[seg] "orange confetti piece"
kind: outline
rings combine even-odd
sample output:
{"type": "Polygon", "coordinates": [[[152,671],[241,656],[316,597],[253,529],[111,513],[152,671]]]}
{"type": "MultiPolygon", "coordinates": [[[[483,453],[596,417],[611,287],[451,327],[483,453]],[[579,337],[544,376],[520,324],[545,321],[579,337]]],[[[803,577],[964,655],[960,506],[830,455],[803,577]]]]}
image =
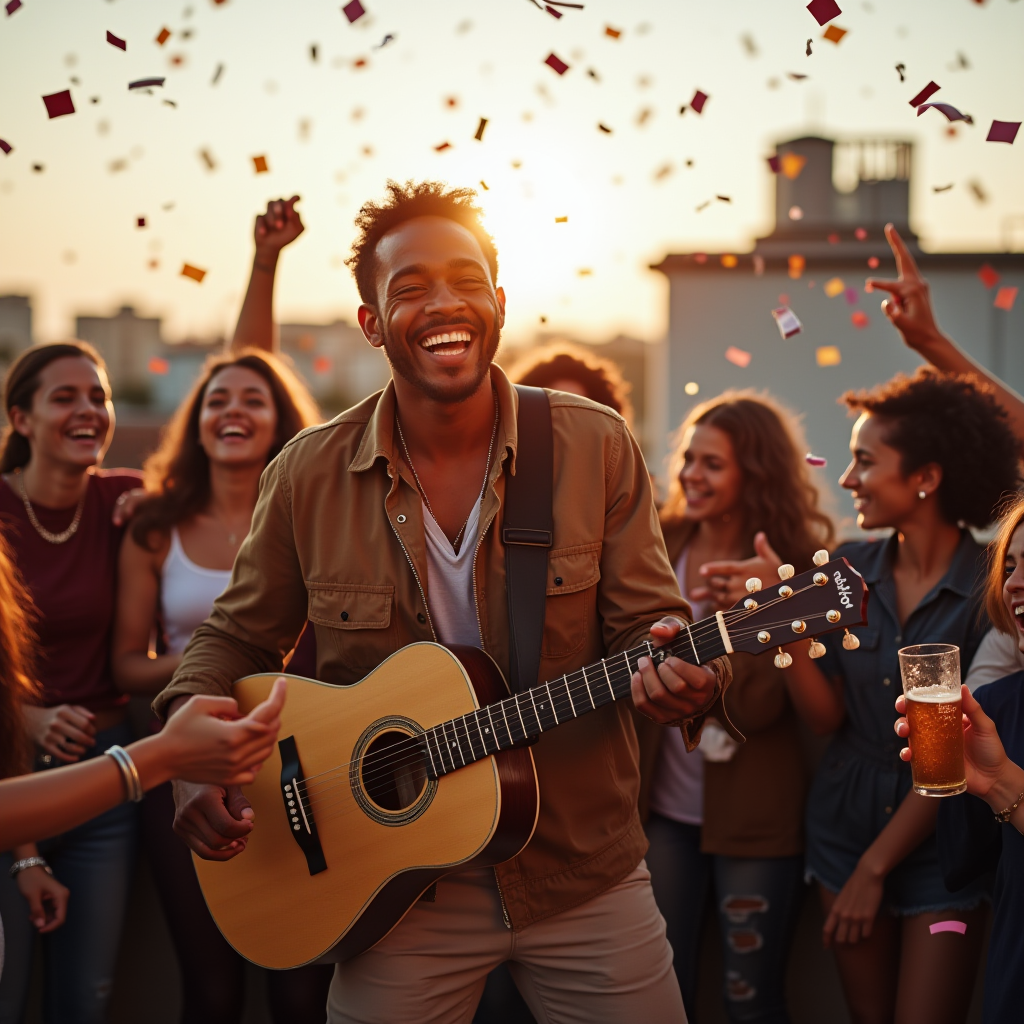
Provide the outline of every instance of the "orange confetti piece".
{"type": "Polygon", "coordinates": [[[433,147],[435,152],[441,152],[451,148],[451,143],[447,141],[433,147]]]}
{"type": "Polygon", "coordinates": [[[841,364],[841,354],[839,348],[835,346],[823,346],[816,349],[816,361],[818,366],[822,367],[833,366],[841,364]]]}
{"type": "Polygon", "coordinates": [[[255,170],[255,173],[267,173],[269,169],[266,157],[261,155],[252,157],[255,170]]]}
{"type": "Polygon", "coordinates": [[[797,153],[787,152],[781,156],[779,163],[782,174],[790,180],[794,180],[799,176],[807,162],[807,158],[797,153]]]}
{"type": "Polygon", "coordinates": [[[167,28],[163,27],[160,31],[155,40],[158,45],[163,46],[173,33],[167,28]]]}
{"type": "Polygon", "coordinates": [[[798,279],[801,277],[806,265],[806,259],[801,255],[795,254],[788,257],[788,276],[792,279],[798,279]]]}
{"type": "Polygon", "coordinates": [[[854,327],[858,329],[864,329],[869,325],[870,321],[868,315],[864,312],[859,310],[852,313],[851,318],[851,322],[854,327]]]}
{"type": "Polygon", "coordinates": [[[206,275],[206,271],[185,263],[182,268],[181,275],[192,279],[199,283],[201,283],[206,275]]]}
{"type": "Polygon", "coordinates": [[[823,39],[827,40],[838,46],[842,38],[846,35],[848,30],[845,30],[831,23],[823,34],[823,39]]]}
{"type": "Polygon", "coordinates": [[[739,367],[744,368],[748,366],[752,358],[750,353],[733,346],[729,346],[725,352],[725,358],[730,362],[739,367]]]}
{"type": "Polygon", "coordinates": [[[622,30],[616,29],[609,25],[605,29],[605,35],[613,39],[617,39],[621,37],[622,33],[622,30]]]}
{"type": "Polygon", "coordinates": [[[1013,308],[1018,290],[1016,286],[1004,286],[999,289],[997,293],[993,304],[995,308],[1001,309],[1005,311],[1009,311],[1013,308]]]}
{"type": "Polygon", "coordinates": [[[727,254],[720,257],[720,261],[722,266],[727,269],[731,269],[736,267],[738,263],[738,259],[735,255],[727,254]]]}
{"type": "Polygon", "coordinates": [[[332,363],[331,359],[326,356],[317,356],[313,362],[313,367],[314,373],[320,375],[328,373],[331,369],[332,363]]]}
{"type": "Polygon", "coordinates": [[[170,369],[170,365],[169,361],[161,357],[153,356],[148,360],[148,368],[149,372],[158,375],[166,375],[170,369]]]}

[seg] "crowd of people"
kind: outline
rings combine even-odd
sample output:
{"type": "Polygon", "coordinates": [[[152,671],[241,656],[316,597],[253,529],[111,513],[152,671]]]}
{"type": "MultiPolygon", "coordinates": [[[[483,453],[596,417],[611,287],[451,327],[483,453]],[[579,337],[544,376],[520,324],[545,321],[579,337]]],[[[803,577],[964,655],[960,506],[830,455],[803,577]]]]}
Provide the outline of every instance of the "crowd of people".
{"type": "MultiPolygon", "coordinates": [[[[612,629],[613,574],[626,579],[635,558],[656,582],[642,633],[663,644],[689,608],[695,621],[744,599],[747,578],[775,579],[783,562],[805,571],[820,548],[847,558],[869,585],[868,619],[854,651],[842,632],[823,636],[824,654],[779,669],[771,660],[737,652],[713,670],[639,668],[632,707],[592,736],[614,768],[623,825],[585,824],[616,842],[599,849],[581,825],[569,841],[542,817],[534,843],[573,844],[575,881],[554,880],[527,913],[511,907],[513,928],[524,936],[606,899],[608,915],[651,891],[653,920],[623,921],[663,943],[650,954],[647,1009],[696,1020],[698,953],[707,909],[719,920],[724,1011],[731,1022],[786,1022],[785,971],[806,885],[815,886],[852,1021],[963,1022],[971,1000],[991,904],[993,920],[984,993],[986,1022],[1015,1020],[1024,991],[1024,873],[1024,499],[1020,495],[1024,400],[965,355],[936,325],[926,284],[896,231],[888,229],[900,278],[869,283],[888,294],[882,310],[927,366],[843,398],[854,419],[843,486],[852,496],[858,524],[872,539],[837,538],[829,506],[808,468],[798,416],[765,392],[730,391],[695,406],[678,429],[666,496],[657,508],[656,554],[618,549],[636,543],[652,486],[626,426],[633,416],[626,385],[614,364],[567,343],[544,346],[502,371],[491,364],[505,308],[493,245],[478,224],[469,193],[411,184],[364,208],[353,264],[363,301],[359,320],[369,342],[384,348],[395,372],[382,402],[333,421],[353,434],[352,476],[365,432],[383,456],[402,440],[380,496],[400,482],[423,499],[426,609],[395,607],[393,624],[374,643],[427,638],[487,646],[489,623],[457,620],[459,593],[439,597],[484,547],[488,484],[503,473],[513,383],[550,389],[555,437],[594,434],[615,458],[591,469],[620,490],[602,529],[609,561],[587,610],[598,657],[624,648],[637,623],[612,629]],[[913,792],[897,650],[935,641],[960,647],[968,794],[937,801],[913,792]],[[404,307],[423,296],[445,368],[476,344],[483,371],[463,396],[420,387],[421,402],[479,401],[485,443],[447,477],[428,445],[433,409],[410,398],[421,354],[398,346],[404,307]],[[445,481],[469,474],[470,511],[445,481]],[[436,331],[466,323],[469,342],[436,331]],[[433,246],[456,253],[432,271],[433,246]],[[953,916],[964,931],[931,931],[953,916]],[[996,522],[995,541],[977,540],[996,522]]],[[[13,362],[3,388],[8,425],[0,449],[0,842],[0,1024],[19,1024],[25,1012],[36,932],[42,935],[46,1024],[92,1024],[105,1020],[136,856],[144,850],[155,878],[182,976],[182,1021],[227,1024],[242,1019],[244,962],[220,934],[200,891],[189,853],[220,861],[242,854],[255,823],[241,790],[272,750],[284,689],[244,718],[230,699],[198,684],[200,657],[219,645],[258,646],[245,616],[260,573],[270,527],[281,521],[282,454],[326,433],[311,393],[274,350],[273,287],[280,251],[303,232],[295,198],[272,202],[256,223],[253,271],[230,351],[208,361],[141,472],[100,468],[115,426],[104,360],[81,341],[32,347],[13,362]],[[157,701],[149,736],[136,738],[126,712],[130,695],[157,701]]],[[[562,1020],[550,953],[507,951],[464,982],[468,993],[417,1019],[496,1021],[562,1020]]],[[[385,956],[266,973],[274,1022],[370,1020],[380,989],[360,988],[360,965],[389,985],[385,956]]],[[[352,647],[325,648],[326,626],[303,603],[262,649],[263,662],[312,679],[352,647]]],[[[633,977],[608,979],[603,1020],[630,1019],[633,977]]],[[[583,639],[541,657],[560,674],[587,661],[583,639]]],[[[447,896],[468,906],[485,882],[472,878],[447,896]]],[[[420,903],[399,928],[430,934],[420,903]]],[[[576,1003],[600,984],[580,969],[576,1003]]],[[[534,749],[542,770],[554,771],[541,741],[534,749]]]]}

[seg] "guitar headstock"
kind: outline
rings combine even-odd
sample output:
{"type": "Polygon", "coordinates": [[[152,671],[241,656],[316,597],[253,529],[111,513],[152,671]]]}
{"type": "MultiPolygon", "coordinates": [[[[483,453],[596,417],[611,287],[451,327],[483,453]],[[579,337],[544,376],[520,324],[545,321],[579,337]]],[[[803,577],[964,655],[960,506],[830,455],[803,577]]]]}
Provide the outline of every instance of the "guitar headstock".
{"type": "MultiPolygon", "coordinates": [[[[821,552],[815,558],[817,568],[794,576],[791,565],[780,567],[780,579],[763,585],[757,580],[748,581],[748,596],[722,614],[722,620],[734,650],[757,654],[782,647],[802,638],[811,639],[821,634],[866,623],[868,589],[862,577],[844,557],[825,562],[826,552],[821,552]]],[[[791,657],[784,651],[776,655],[776,665],[782,669],[791,663],[791,657]]],[[[854,634],[849,634],[842,640],[846,649],[855,649],[859,644],[854,634]]],[[[813,659],[825,653],[823,645],[812,642],[809,653],[813,659]]]]}

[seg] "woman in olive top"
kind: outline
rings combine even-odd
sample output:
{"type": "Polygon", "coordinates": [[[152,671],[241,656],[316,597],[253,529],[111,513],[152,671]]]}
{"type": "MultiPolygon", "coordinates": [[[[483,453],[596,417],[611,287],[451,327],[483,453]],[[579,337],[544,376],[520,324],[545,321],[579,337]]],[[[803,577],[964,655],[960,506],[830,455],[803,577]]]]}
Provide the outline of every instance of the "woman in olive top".
{"type": "MultiPolygon", "coordinates": [[[[644,785],[640,800],[648,812],[649,864],[656,898],[666,922],[685,1003],[692,1017],[700,929],[706,899],[712,893],[720,918],[724,967],[723,993],[730,1020],[786,1021],[783,986],[784,970],[802,888],[804,799],[807,784],[796,717],[786,689],[786,678],[769,657],[731,655],[734,676],[729,695],[729,714],[747,741],[740,746],[712,722],[706,726],[700,747],[688,755],[677,731],[639,724],[644,785]]],[[[813,551],[831,543],[832,528],[806,466],[795,420],[766,396],[743,392],[729,392],[696,408],[683,423],[670,496],[662,513],[663,532],[683,595],[692,603],[695,619],[713,613],[718,605],[699,568],[710,559],[743,558],[754,552],[757,532],[762,529],[799,569],[811,568],[813,551]]]]}

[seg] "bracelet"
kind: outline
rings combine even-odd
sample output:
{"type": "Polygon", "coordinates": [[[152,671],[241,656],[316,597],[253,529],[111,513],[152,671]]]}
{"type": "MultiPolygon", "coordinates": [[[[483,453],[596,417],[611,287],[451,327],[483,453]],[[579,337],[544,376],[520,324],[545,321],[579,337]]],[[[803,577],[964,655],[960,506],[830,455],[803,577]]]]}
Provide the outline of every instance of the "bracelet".
{"type": "Polygon", "coordinates": [[[37,856],[16,860],[9,869],[9,876],[13,879],[23,871],[33,867],[42,867],[46,873],[52,876],[53,874],[52,870],[44,858],[37,856]]]}
{"type": "Polygon", "coordinates": [[[104,755],[109,755],[118,766],[122,774],[129,799],[134,802],[140,802],[143,798],[144,792],[138,770],[128,752],[119,745],[114,745],[104,751],[104,755]]]}
{"type": "Polygon", "coordinates": [[[1013,813],[1024,800],[1024,792],[1022,792],[1013,804],[1002,811],[994,812],[995,820],[1002,823],[1008,822],[1013,813]]]}

